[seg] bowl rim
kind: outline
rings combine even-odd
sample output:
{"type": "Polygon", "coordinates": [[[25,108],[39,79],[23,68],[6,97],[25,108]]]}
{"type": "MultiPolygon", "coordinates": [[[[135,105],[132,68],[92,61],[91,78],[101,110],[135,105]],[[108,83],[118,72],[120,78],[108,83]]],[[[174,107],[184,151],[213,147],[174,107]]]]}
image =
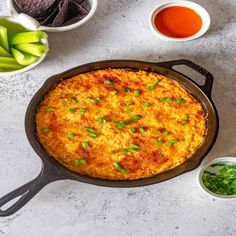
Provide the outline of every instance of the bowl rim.
{"type": "Polygon", "coordinates": [[[223,162],[234,162],[236,165],[236,157],[230,156],[226,156],[224,157],[219,157],[207,162],[199,168],[197,175],[197,181],[201,189],[210,196],[213,197],[220,199],[224,199],[223,200],[227,199],[227,200],[231,199],[231,200],[236,198],[236,194],[232,195],[223,195],[217,194],[213,192],[206,188],[204,184],[203,185],[202,176],[204,171],[212,164],[223,162]]]}
{"type": "Polygon", "coordinates": [[[209,14],[207,10],[202,6],[201,5],[194,2],[182,0],[179,1],[175,0],[170,0],[170,1],[159,4],[152,10],[150,15],[149,18],[149,25],[153,34],[158,38],[166,41],[170,41],[183,42],[193,40],[198,38],[205,34],[208,30],[210,26],[211,22],[211,19],[209,14]],[[202,20],[202,26],[200,30],[195,34],[191,36],[182,38],[177,38],[168,36],[160,32],[155,25],[154,20],[157,14],[162,10],[172,6],[181,6],[189,8],[193,10],[199,14],[202,20]]]}
{"type": "MultiPolygon", "coordinates": [[[[6,76],[10,76],[15,75],[20,73],[25,72],[35,67],[43,61],[46,57],[48,53],[49,52],[44,52],[42,56],[41,56],[39,60],[32,64],[24,67],[21,69],[19,69],[14,71],[4,72],[0,72],[0,77],[6,76]]],[[[3,19],[8,19],[13,22],[18,23],[20,25],[21,25],[20,23],[15,17],[11,16],[0,16],[0,19],[5,18],[3,19]]],[[[45,46],[49,47],[49,44],[48,39],[44,39],[41,41],[45,46]]]]}
{"type": "MultiPolygon", "coordinates": [[[[95,13],[97,8],[98,2],[98,0],[89,0],[89,1],[91,5],[91,9],[90,9],[88,14],[82,19],[77,22],[66,26],[54,27],[45,26],[41,25],[38,23],[40,26],[36,29],[39,30],[40,30],[48,32],[62,32],[72,30],[82,25],[90,19],[95,13]]],[[[17,12],[13,4],[14,0],[7,0],[7,5],[13,17],[17,17],[20,13],[17,12]]],[[[35,19],[29,16],[31,18],[35,20],[35,19]]]]}

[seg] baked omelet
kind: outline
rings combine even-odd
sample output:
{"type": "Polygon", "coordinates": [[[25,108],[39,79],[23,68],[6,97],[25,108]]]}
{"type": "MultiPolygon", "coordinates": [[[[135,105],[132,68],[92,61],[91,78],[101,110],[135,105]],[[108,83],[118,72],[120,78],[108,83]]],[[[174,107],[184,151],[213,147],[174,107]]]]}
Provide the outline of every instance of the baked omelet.
{"type": "Polygon", "coordinates": [[[70,170],[78,173],[103,179],[120,180],[130,180],[150,177],[166,171],[178,166],[190,158],[202,144],[207,131],[205,113],[200,103],[184,88],[177,82],[165,76],[145,71],[134,71],[126,69],[103,69],[81,74],[61,82],[54,87],[44,98],[39,107],[36,117],[36,125],[38,138],[51,157],[55,159],[70,170]]]}

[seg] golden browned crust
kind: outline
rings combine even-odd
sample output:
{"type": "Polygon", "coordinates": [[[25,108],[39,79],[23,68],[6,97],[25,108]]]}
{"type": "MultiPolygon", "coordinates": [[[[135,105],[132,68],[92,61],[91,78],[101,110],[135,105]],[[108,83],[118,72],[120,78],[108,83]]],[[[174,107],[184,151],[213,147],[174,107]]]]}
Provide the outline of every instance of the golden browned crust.
{"type": "Polygon", "coordinates": [[[39,108],[36,118],[37,133],[40,141],[51,156],[72,171],[100,178],[117,180],[146,178],[171,169],[181,164],[193,155],[203,142],[206,128],[205,114],[199,102],[195,99],[181,86],[175,81],[167,77],[154,73],[143,71],[136,72],[123,69],[105,69],[78,75],[70,79],[61,82],[45,97],[39,108]]]}

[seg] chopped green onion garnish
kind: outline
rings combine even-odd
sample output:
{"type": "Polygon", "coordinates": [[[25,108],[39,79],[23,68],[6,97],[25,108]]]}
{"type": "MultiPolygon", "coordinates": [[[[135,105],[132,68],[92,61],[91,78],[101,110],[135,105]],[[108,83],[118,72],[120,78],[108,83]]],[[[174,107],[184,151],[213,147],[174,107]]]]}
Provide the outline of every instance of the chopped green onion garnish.
{"type": "Polygon", "coordinates": [[[68,133],[68,138],[70,139],[74,139],[72,138],[76,137],[76,134],[72,133],[70,133],[69,135],[68,133]]]}
{"type": "Polygon", "coordinates": [[[131,120],[136,121],[141,119],[143,117],[136,115],[134,116],[133,117],[132,115],[131,120]]]}
{"type": "Polygon", "coordinates": [[[106,80],[105,79],[104,84],[109,85],[115,84],[115,82],[111,80],[106,80]]]}
{"type": "Polygon", "coordinates": [[[161,145],[163,142],[161,140],[157,140],[156,143],[157,145],[161,145]]]}
{"type": "Polygon", "coordinates": [[[85,164],[86,162],[86,160],[82,159],[77,159],[79,160],[75,160],[73,161],[75,165],[85,164]]]}
{"type": "Polygon", "coordinates": [[[176,101],[177,104],[181,104],[186,102],[186,100],[182,98],[177,98],[176,101]]]}
{"type": "Polygon", "coordinates": [[[151,91],[155,89],[155,86],[148,86],[148,90],[151,91]]]}
{"type": "Polygon", "coordinates": [[[128,93],[129,91],[130,93],[130,89],[126,87],[124,90],[124,92],[128,93]]]}
{"type": "Polygon", "coordinates": [[[89,145],[87,141],[83,141],[82,144],[83,148],[85,148],[85,149],[89,147],[89,145]]]}
{"type": "Polygon", "coordinates": [[[44,128],[43,130],[44,134],[48,134],[50,130],[49,128],[44,128]]]}
{"type": "Polygon", "coordinates": [[[154,84],[158,84],[159,82],[159,80],[154,80],[154,84]]]}
{"type": "Polygon", "coordinates": [[[145,131],[145,129],[141,127],[140,129],[139,127],[139,132],[144,133],[145,131]]]}
{"type": "Polygon", "coordinates": [[[94,133],[89,133],[89,136],[93,138],[96,138],[98,136],[94,133]]]}
{"type": "Polygon", "coordinates": [[[131,132],[131,134],[135,132],[136,131],[135,128],[131,128],[127,131],[129,131],[130,134],[131,132]]]}
{"type": "Polygon", "coordinates": [[[121,171],[123,174],[127,174],[127,170],[122,167],[119,163],[115,162],[113,162],[113,166],[117,169],[121,171]]]}
{"type": "Polygon", "coordinates": [[[72,95],[71,99],[74,104],[77,104],[78,102],[77,98],[73,96],[72,95]]]}
{"type": "Polygon", "coordinates": [[[91,128],[87,127],[84,127],[84,130],[89,131],[87,132],[95,133],[95,130],[91,128]]]}
{"type": "Polygon", "coordinates": [[[111,94],[115,95],[119,92],[115,90],[114,90],[110,92],[112,93],[111,94]]]}
{"type": "Polygon", "coordinates": [[[83,114],[87,111],[84,109],[79,109],[79,113],[82,114],[83,114]]]}
{"type": "Polygon", "coordinates": [[[117,125],[117,128],[122,129],[126,127],[126,126],[130,124],[129,122],[119,121],[113,121],[113,123],[117,125]]]}
{"type": "Polygon", "coordinates": [[[47,107],[46,109],[46,113],[47,111],[49,113],[54,111],[55,110],[51,107],[47,107]]]}
{"type": "Polygon", "coordinates": [[[134,96],[137,97],[141,94],[140,93],[139,90],[135,90],[134,92],[134,96]]]}
{"type": "Polygon", "coordinates": [[[149,103],[144,103],[141,105],[145,108],[148,108],[152,105],[149,103]]]}
{"type": "Polygon", "coordinates": [[[167,98],[163,97],[159,99],[161,100],[159,101],[170,103],[172,102],[172,98],[168,97],[167,98]]]}
{"type": "Polygon", "coordinates": [[[183,120],[187,120],[188,116],[186,115],[182,115],[181,118],[183,120]]]}
{"type": "Polygon", "coordinates": [[[177,139],[173,138],[175,139],[172,139],[168,141],[166,141],[166,144],[171,145],[175,144],[177,141],[177,139]]]}
{"type": "Polygon", "coordinates": [[[184,120],[180,123],[183,125],[187,124],[188,122],[185,120],[184,120]]]}
{"type": "Polygon", "coordinates": [[[88,100],[94,103],[96,103],[100,101],[100,98],[93,98],[87,97],[86,100],[88,100]]]}
{"type": "Polygon", "coordinates": [[[75,109],[74,108],[70,108],[68,111],[72,113],[76,112],[75,111],[75,109]]]}
{"type": "Polygon", "coordinates": [[[169,135],[169,132],[167,130],[164,134],[165,137],[169,135]]]}
{"type": "Polygon", "coordinates": [[[125,108],[125,112],[127,113],[131,112],[131,109],[127,108],[125,108]]]}
{"type": "Polygon", "coordinates": [[[97,117],[96,120],[97,122],[102,123],[107,123],[107,119],[102,117],[97,117]]]}

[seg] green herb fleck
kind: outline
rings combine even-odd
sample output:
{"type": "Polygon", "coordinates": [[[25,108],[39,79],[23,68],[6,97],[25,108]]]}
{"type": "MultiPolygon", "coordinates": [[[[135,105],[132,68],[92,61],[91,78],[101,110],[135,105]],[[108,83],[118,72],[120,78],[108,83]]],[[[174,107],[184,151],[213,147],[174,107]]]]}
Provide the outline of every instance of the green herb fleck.
{"type": "Polygon", "coordinates": [[[169,135],[169,132],[167,130],[164,134],[165,137],[169,135]]]}
{"type": "Polygon", "coordinates": [[[183,125],[187,124],[189,123],[185,120],[184,120],[180,123],[183,125]]]}
{"type": "Polygon", "coordinates": [[[148,108],[152,105],[149,103],[144,103],[141,105],[145,108],[148,108]]]}
{"type": "Polygon", "coordinates": [[[129,91],[130,93],[130,90],[127,86],[124,90],[124,92],[128,93],[129,91]]]}
{"type": "Polygon", "coordinates": [[[135,128],[130,128],[128,131],[130,132],[128,133],[132,133],[130,134],[135,133],[136,129],[135,131],[135,128]]]}
{"type": "Polygon", "coordinates": [[[45,111],[49,113],[54,111],[55,110],[51,107],[47,107],[45,111]]]}
{"type": "Polygon", "coordinates": [[[89,145],[87,141],[83,141],[82,143],[82,147],[86,149],[87,147],[88,149],[89,145]]]}
{"type": "Polygon", "coordinates": [[[89,133],[89,136],[93,138],[96,138],[97,136],[97,134],[93,133],[89,133]]]}
{"type": "Polygon", "coordinates": [[[182,98],[176,98],[176,102],[177,104],[181,104],[186,102],[186,100],[182,98]]]}
{"type": "Polygon", "coordinates": [[[122,167],[119,163],[115,162],[113,162],[113,166],[117,169],[121,171],[123,174],[127,174],[127,170],[122,167]]]}
{"type": "Polygon", "coordinates": [[[156,143],[157,145],[161,145],[163,142],[161,140],[157,140],[156,143]]]}
{"type": "Polygon", "coordinates": [[[50,130],[49,128],[44,128],[43,131],[44,134],[48,134],[50,130]]]}
{"type": "Polygon", "coordinates": [[[100,101],[100,98],[93,98],[87,97],[86,100],[88,100],[94,103],[96,103],[100,101]]]}
{"type": "Polygon", "coordinates": [[[151,91],[155,89],[155,86],[148,86],[148,90],[151,91]]]}
{"type": "Polygon", "coordinates": [[[72,138],[76,137],[76,134],[72,133],[70,133],[69,135],[68,133],[68,138],[70,139],[74,139],[72,138]]]}
{"type": "Polygon", "coordinates": [[[157,79],[153,81],[155,82],[154,83],[155,85],[159,83],[159,80],[157,79]]]}
{"type": "Polygon", "coordinates": [[[175,144],[177,141],[177,139],[173,138],[175,139],[172,139],[168,141],[166,141],[166,144],[171,145],[175,144]]]}
{"type": "Polygon", "coordinates": [[[70,108],[68,111],[72,113],[76,112],[75,111],[75,109],[74,108],[70,108]]]}
{"type": "Polygon", "coordinates": [[[122,129],[126,127],[126,126],[130,124],[129,122],[121,121],[113,121],[113,123],[117,125],[117,128],[122,129]]]}
{"type": "Polygon", "coordinates": [[[86,111],[86,109],[81,108],[80,110],[79,108],[79,113],[82,114],[84,114],[86,111]]]}
{"type": "Polygon", "coordinates": [[[188,116],[185,114],[186,115],[182,115],[181,118],[183,120],[187,120],[188,116]]]}
{"type": "Polygon", "coordinates": [[[84,127],[84,131],[85,130],[91,133],[95,133],[95,130],[91,128],[87,127],[84,127]]]}
{"type": "Polygon", "coordinates": [[[97,122],[102,123],[107,123],[107,119],[102,117],[97,117],[96,120],[97,122]]]}
{"type": "Polygon", "coordinates": [[[131,109],[127,108],[125,108],[125,112],[127,113],[131,112],[131,109]]]}
{"type": "Polygon", "coordinates": [[[167,97],[162,97],[161,96],[160,101],[170,103],[172,102],[172,98],[168,97],[166,98],[167,97]]]}
{"type": "Polygon", "coordinates": [[[131,120],[136,121],[140,120],[142,117],[137,115],[134,116],[133,117],[132,115],[131,120]]]}
{"type": "Polygon", "coordinates": [[[141,127],[140,129],[139,127],[139,132],[144,133],[145,131],[145,129],[141,127]]]}
{"type": "Polygon", "coordinates": [[[73,161],[75,165],[79,165],[87,163],[86,162],[86,160],[82,159],[77,159],[79,160],[75,160],[73,161]]]}
{"type": "Polygon", "coordinates": [[[138,97],[140,94],[139,90],[135,90],[133,94],[134,94],[135,97],[138,97]]]}
{"type": "Polygon", "coordinates": [[[104,84],[109,85],[115,84],[115,82],[111,80],[106,80],[105,79],[104,84]]]}
{"type": "Polygon", "coordinates": [[[115,95],[119,92],[115,90],[114,90],[110,92],[112,93],[111,94],[115,95]]]}

